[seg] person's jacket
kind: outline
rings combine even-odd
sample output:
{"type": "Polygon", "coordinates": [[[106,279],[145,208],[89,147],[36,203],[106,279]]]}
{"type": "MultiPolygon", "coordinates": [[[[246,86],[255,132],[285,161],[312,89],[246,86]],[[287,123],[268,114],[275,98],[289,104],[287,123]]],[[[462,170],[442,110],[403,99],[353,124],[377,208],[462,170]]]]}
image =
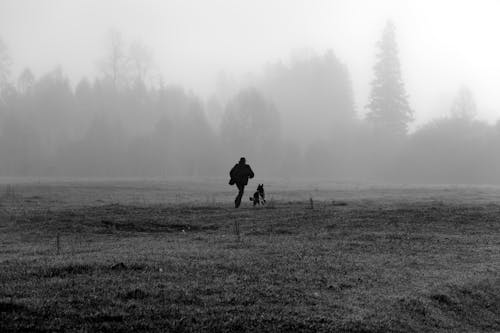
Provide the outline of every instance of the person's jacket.
{"type": "Polygon", "coordinates": [[[248,180],[250,177],[250,179],[254,177],[254,174],[250,166],[246,164],[241,164],[237,163],[231,170],[230,172],[231,182],[243,185],[247,185],[248,184],[248,180]]]}

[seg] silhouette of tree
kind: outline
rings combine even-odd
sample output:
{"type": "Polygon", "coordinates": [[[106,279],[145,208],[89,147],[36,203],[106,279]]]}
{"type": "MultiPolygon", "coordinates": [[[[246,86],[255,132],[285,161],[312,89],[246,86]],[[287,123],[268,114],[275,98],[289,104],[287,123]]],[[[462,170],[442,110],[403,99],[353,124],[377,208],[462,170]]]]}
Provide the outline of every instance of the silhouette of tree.
{"type": "Polygon", "coordinates": [[[0,39],[0,90],[6,85],[9,79],[10,75],[10,71],[12,62],[10,56],[9,56],[7,47],[4,42],[0,39]]]}
{"type": "Polygon", "coordinates": [[[300,143],[315,141],[319,139],[328,139],[334,136],[340,136],[351,127],[356,116],[354,106],[351,83],[347,68],[335,55],[331,50],[322,55],[317,55],[308,51],[300,55],[296,54],[290,65],[279,63],[269,66],[262,81],[258,86],[262,92],[271,97],[277,109],[285,115],[282,120],[283,138],[295,140],[298,132],[300,134],[300,143]]]}
{"type": "Polygon", "coordinates": [[[157,159],[162,166],[164,176],[195,176],[206,175],[208,161],[215,159],[212,153],[215,144],[214,136],[206,117],[200,100],[192,94],[186,93],[183,89],[176,87],[162,87],[158,93],[158,97],[155,107],[159,113],[160,118],[156,124],[153,135],[154,153],[159,156],[157,159]]]}
{"type": "Polygon", "coordinates": [[[399,176],[398,180],[415,182],[438,183],[486,183],[494,179],[499,179],[495,160],[498,155],[491,153],[496,150],[495,133],[494,127],[484,122],[461,118],[445,117],[429,122],[414,132],[406,143],[405,150],[400,153],[400,164],[393,167],[393,177],[399,176]]]}
{"type": "Polygon", "coordinates": [[[12,112],[3,119],[0,125],[0,154],[2,158],[0,161],[0,169],[3,175],[14,175],[19,176],[36,175],[41,170],[43,150],[39,134],[39,130],[32,124],[15,112],[12,112]]]}
{"type": "Polygon", "coordinates": [[[101,68],[103,72],[106,79],[111,81],[111,83],[115,91],[125,86],[127,82],[127,57],[125,51],[125,45],[123,41],[122,36],[118,31],[112,30],[109,34],[109,48],[108,53],[104,59],[101,64],[101,68]]]}
{"type": "Polygon", "coordinates": [[[221,127],[220,126],[222,120],[224,109],[222,104],[216,95],[211,95],[206,102],[206,110],[208,118],[208,120],[210,123],[213,129],[217,129],[221,127]]]}
{"type": "Polygon", "coordinates": [[[23,70],[23,72],[18,76],[17,87],[18,90],[21,94],[25,94],[29,92],[33,86],[35,82],[35,78],[33,73],[32,72],[29,68],[27,68],[23,70]]]}
{"type": "Polygon", "coordinates": [[[11,97],[13,93],[12,88],[9,84],[10,73],[11,67],[11,59],[8,53],[7,47],[0,38],[0,110],[6,108],[7,104],[7,100],[11,97]]]}
{"type": "Polygon", "coordinates": [[[72,136],[72,129],[79,124],[74,124],[74,96],[68,79],[63,73],[62,69],[59,67],[54,70],[42,76],[36,83],[33,88],[33,104],[37,107],[33,111],[30,120],[43,133],[41,144],[47,153],[53,153],[72,136]],[[53,125],[58,123],[58,127],[53,125]]]}
{"type": "Polygon", "coordinates": [[[140,42],[134,42],[129,48],[129,61],[131,74],[134,81],[144,82],[147,78],[153,64],[153,59],[151,50],[147,46],[140,42]]]}
{"type": "Polygon", "coordinates": [[[250,156],[262,150],[263,146],[269,148],[275,145],[280,136],[280,117],[274,105],[263,97],[256,89],[250,88],[240,92],[227,104],[221,125],[221,134],[225,142],[235,153],[246,154],[250,156]]]}
{"type": "Polygon", "coordinates": [[[413,112],[409,105],[401,73],[398,51],[395,35],[395,27],[393,23],[389,21],[385,27],[382,38],[377,44],[379,51],[374,69],[375,77],[371,84],[371,92],[369,104],[367,106],[370,110],[366,118],[375,125],[379,130],[387,131],[391,134],[402,135],[406,134],[408,127],[408,123],[413,120],[413,112]]]}
{"type": "Polygon", "coordinates": [[[78,104],[80,104],[87,107],[90,106],[91,102],[93,98],[92,93],[92,88],[90,83],[87,78],[82,78],[76,86],[75,91],[75,98],[78,104]]]}
{"type": "Polygon", "coordinates": [[[83,138],[85,134],[87,129],[90,125],[92,119],[95,114],[95,96],[93,92],[92,86],[87,78],[82,78],[78,83],[75,88],[74,96],[75,102],[75,111],[74,113],[75,121],[79,126],[74,129],[75,133],[77,137],[83,138]]]}
{"type": "Polygon", "coordinates": [[[477,112],[477,108],[475,100],[472,92],[467,86],[462,86],[459,91],[453,102],[451,109],[451,113],[452,117],[467,120],[472,120],[475,116],[477,112]]]}

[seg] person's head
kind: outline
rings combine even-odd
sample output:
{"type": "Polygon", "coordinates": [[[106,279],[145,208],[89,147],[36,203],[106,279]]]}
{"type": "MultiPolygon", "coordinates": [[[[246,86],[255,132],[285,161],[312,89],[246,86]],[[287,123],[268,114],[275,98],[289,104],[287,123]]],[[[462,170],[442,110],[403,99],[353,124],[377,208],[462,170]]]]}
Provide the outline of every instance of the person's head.
{"type": "Polygon", "coordinates": [[[246,161],[245,157],[241,157],[239,161],[239,164],[245,164],[246,162],[246,161]]]}

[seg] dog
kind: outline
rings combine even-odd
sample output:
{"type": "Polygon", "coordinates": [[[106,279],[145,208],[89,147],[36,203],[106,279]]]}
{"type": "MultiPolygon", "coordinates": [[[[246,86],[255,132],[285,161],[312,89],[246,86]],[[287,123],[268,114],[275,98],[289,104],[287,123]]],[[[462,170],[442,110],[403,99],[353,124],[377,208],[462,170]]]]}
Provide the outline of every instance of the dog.
{"type": "Polygon", "coordinates": [[[266,202],[265,197],[264,186],[263,184],[259,184],[256,191],[253,195],[253,197],[250,197],[250,201],[254,202],[253,203],[253,206],[260,205],[262,204],[263,206],[266,202]]]}

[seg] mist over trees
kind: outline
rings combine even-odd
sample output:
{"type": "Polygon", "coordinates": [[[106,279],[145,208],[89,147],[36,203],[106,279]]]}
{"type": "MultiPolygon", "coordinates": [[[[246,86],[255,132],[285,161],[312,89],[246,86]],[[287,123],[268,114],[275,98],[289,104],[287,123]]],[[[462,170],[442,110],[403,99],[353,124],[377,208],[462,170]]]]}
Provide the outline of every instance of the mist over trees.
{"type": "Polygon", "coordinates": [[[11,61],[10,57],[9,57],[7,48],[4,42],[0,39],[0,88],[5,89],[10,75],[10,71],[11,61]]]}
{"type": "Polygon", "coordinates": [[[296,57],[286,64],[281,62],[268,65],[263,72],[235,85],[227,78],[219,82],[218,93],[205,100],[180,86],[166,85],[152,76],[154,62],[151,50],[140,42],[126,43],[118,32],[110,32],[108,48],[99,62],[100,75],[92,80],[84,78],[73,84],[59,67],[37,78],[28,67],[15,78],[12,73],[12,62],[7,47],[0,39],[0,176],[131,177],[191,178],[210,177],[226,177],[229,169],[241,156],[246,156],[258,177],[291,179],[304,178],[323,178],[342,181],[373,181],[419,183],[500,183],[499,165],[500,126],[494,126],[475,120],[477,106],[471,89],[462,86],[447,111],[448,116],[433,121],[409,132],[414,113],[404,86],[397,46],[396,29],[392,23],[388,23],[378,44],[366,117],[361,117],[355,105],[348,69],[333,51],[296,57]]]}
{"type": "Polygon", "coordinates": [[[274,64],[267,67],[261,80],[257,79],[255,83],[258,88],[273,100],[277,108],[286,115],[283,119],[284,138],[298,144],[308,143],[312,141],[330,139],[339,134],[343,129],[351,127],[356,117],[351,84],[347,67],[334,55],[333,51],[329,51],[323,55],[310,54],[302,57],[296,57],[288,66],[281,63],[274,64]]]}

